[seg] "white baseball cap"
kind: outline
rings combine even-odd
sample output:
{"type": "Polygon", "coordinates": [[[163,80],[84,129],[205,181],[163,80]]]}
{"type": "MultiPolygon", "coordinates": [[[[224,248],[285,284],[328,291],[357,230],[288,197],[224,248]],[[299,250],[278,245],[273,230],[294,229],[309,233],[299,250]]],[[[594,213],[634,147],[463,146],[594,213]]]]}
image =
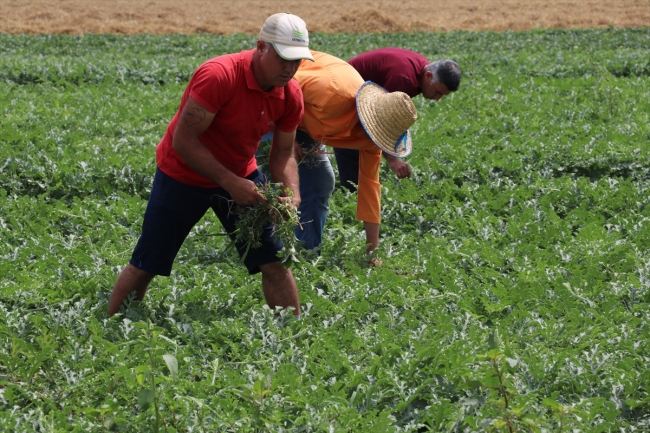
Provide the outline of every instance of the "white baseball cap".
{"type": "Polygon", "coordinates": [[[305,59],[314,60],[308,47],[309,40],[308,33],[305,22],[297,16],[289,13],[278,13],[269,17],[265,22],[261,29],[259,36],[259,40],[271,43],[280,57],[286,60],[292,60],[305,59]]]}

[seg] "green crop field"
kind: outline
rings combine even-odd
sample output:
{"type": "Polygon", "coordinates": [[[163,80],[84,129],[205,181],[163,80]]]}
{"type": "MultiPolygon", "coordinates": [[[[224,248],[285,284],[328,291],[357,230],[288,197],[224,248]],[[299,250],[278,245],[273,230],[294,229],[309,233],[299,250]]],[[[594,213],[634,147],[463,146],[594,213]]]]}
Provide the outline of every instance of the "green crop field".
{"type": "Polygon", "coordinates": [[[366,265],[362,223],[355,220],[355,196],[336,190],[321,257],[305,256],[294,268],[302,303],[302,320],[276,315],[265,306],[259,276],[249,276],[232,253],[215,216],[206,215],[183,245],[170,278],[156,278],[144,302],[130,302],[117,317],[107,318],[107,299],[136,242],[155,168],[154,151],[194,69],[210,57],[253,47],[254,39],[243,35],[145,36],[29,36],[0,34],[0,432],[650,432],[650,89],[650,28],[628,29],[426,33],[379,35],[313,35],[312,47],[347,59],[367,49],[393,45],[419,51],[430,59],[453,58],[464,72],[460,90],[438,102],[415,98],[419,118],[414,127],[413,178],[400,181],[383,166],[382,268],[366,265]]]}

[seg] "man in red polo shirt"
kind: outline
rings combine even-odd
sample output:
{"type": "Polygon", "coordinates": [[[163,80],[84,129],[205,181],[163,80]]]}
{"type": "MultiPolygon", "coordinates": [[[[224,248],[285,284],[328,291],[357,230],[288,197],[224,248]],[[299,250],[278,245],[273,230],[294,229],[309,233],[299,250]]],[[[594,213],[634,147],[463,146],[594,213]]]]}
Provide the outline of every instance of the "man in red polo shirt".
{"type": "MultiPolygon", "coordinates": [[[[444,96],[458,89],[461,77],[460,67],[453,60],[441,60],[431,63],[422,55],[409,50],[398,48],[382,48],[362,53],[347,62],[356,69],[364,80],[375,82],[390,92],[400,91],[408,95],[412,98],[420,94],[426,99],[440,100],[444,96]]],[[[334,152],[337,163],[341,185],[354,193],[358,184],[359,160],[359,151],[352,149],[335,148],[334,152]]],[[[402,160],[384,153],[384,156],[393,172],[400,178],[410,177],[411,173],[410,166],[402,160]]]]}
{"type": "MultiPolygon", "coordinates": [[[[177,253],[193,227],[211,207],[226,230],[234,238],[237,217],[230,212],[229,200],[241,205],[254,205],[265,202],[255,185],[267,182],[257,169],[255,155],[261,136],[274,130],[273,149],[269,159],[269,169],[275,182],[281,182],[293,192],[293,205],[297,208],[300,202],[296,161],[293,154],[295,133],[304,111],[302,91],[293,77],[302,59],[313,59],[308,48],[308,33],[304,21],[295,15],[281,13],[270,16],[263,25],[255,49],[221,56],[207,61],[195,71],[182,97],[179,109],[169,124],[166,132],[156,150],[157,168],[149,201],[145,212],[141,235],[130,260],[117,279],[108,306],[109,315],[115,314],[126,297],[135,290],[137,299],[142,300],[155,274],[169,276],[177,253]]],[[[261,272],[263,293],[269,307],[294,307],[294,315],[299,315],[299,303],[296,283],[290,270],[280,263],[277,253],[283,246],[272,237],[272,225],[265,228],[261,247],[248,250],[244,262],[250,274],[261,272]]],[[[241,256],[246,250],[246,245],[236,245],[241,256]]]]}

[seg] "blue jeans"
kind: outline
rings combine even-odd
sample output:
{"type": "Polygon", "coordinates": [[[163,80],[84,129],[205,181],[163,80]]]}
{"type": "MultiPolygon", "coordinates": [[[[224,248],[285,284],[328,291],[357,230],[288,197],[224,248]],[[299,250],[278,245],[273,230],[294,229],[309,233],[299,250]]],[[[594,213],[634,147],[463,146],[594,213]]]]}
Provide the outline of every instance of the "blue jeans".
{"type": "Polygon", "coordinates": [[[296,139],[301,145],[305,153],[310,152],[298,165],[301,201],[299,208],[301,227],[294,228],[296,237],[303,242],[306,249],[311,250],[321,245],[325,223],[329,212],[329,201],[335,185],[335,177],[331,164],[327,155],[323,153],[317,153],[312,150],[314,146],[319,146],[319,151],[324,151],[326,146],[317,144],[305,131],[297,130],[296,139]]]}
{"type": "Polygon", "coordinates": [[[271,141],[272,141],[273,137],[273,131],[271,131],[267,133],[260,139],[260,142],[271,141]]]}

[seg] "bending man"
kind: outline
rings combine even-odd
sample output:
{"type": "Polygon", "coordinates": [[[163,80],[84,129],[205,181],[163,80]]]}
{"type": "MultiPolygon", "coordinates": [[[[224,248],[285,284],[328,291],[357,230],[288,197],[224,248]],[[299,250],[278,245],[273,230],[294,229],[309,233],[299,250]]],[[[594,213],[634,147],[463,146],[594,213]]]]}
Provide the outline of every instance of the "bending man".
{"type": "Polygon", "coordinates": [[[329,209],[328,201],[334,187],[334,176],[326,155],[314,153],[313,148],[320,149],[325,145],[337,148],[353,149],[359,152],[359,188],[356,217],[364,222],[368,253],[379,245],[380,209],[380,195],[379,170],[382,151],[398,157],[404,157],[410,153],[412,144],[408,129],[417,119],[416,109],[409,96],[401,92],[389,93],[376,84],[364,81],[357,71],[345,61],[325,53],[312,51],[314,62],[303,61],[295,77],[303,92],[305,112],[296,134],[298,158],[304,160],[299,164],[300,186],[302,201],[299,208],[302,228],[296,227],[296,236],[305,243],[305,248],[312,249],[321,245],[323,230],[329,209]]]}
{"type": "MultiPolygon", "coordinates": [[[[443,97],[458,89],[461,78],[461,72],[457,63],[452,60],[439,60],[431,63],[422,55],[409,50],[398,48],[382,48],[363,53],[347,61],[357,70],[364,80],[370,80],[380,85],[390,92],[401,91],[413,98],[420,94],[426,99],[438,101],[443,97]]],[[[359,152],[353,149],[334,148],[334,152],[339,174],[340,184],[353,193],[359,181],[358,177],[359,167],[359,152]]],[[[384,152],[385,157],[391,170],[400,178],[411,177],[411,168],[407,163],[384,152]]]]}
{"type": "MultiPolygon", "coordinates": [[[[265,182],[264,176],[258,171],[254,156],[262,136],[274,129],[274,141],[269,167],[275,182],[281,182],[293,191],[293,205],[297,207],[300,203],[296,162],[293,155],[295,132],[304,111],[302,94],[299,85],[292,79],[302,59],[312,59],[308,46],[308,34],[304,21],[294,15],[282,13],[270,16],[263,24],[255,49],[216,57],[206,62],[195,71],[182,97],[179,109],[169,124],[166,132],[156,150],[157,168],[149,201],[145,213],[141,235],[130,260],[117,279],[108,306],[109,315],[115,314],[129,293],[136,291],[136,299],[142,300],[155,274],[169,276],[177,253],[192,228],[211,207],[227,231],[234,237],[236,217],[229,212],[229,199],[240,205],[253,205],[264,202],[264,196],[257,191],[256,184],[265,182]]],[[[263,293],[269,307],[294,307],[294,315],[299,315],[298,291],[292,273],[280,263],[277,253],[281,247],[272,237],[272,226],[265,227],[262,247],[248,251],[244,263],[250,274],[261,272],[263,293]]],[[[236,245],[241,256],[245,250],[245,245],[236,245]]]]}

